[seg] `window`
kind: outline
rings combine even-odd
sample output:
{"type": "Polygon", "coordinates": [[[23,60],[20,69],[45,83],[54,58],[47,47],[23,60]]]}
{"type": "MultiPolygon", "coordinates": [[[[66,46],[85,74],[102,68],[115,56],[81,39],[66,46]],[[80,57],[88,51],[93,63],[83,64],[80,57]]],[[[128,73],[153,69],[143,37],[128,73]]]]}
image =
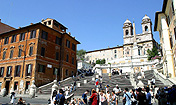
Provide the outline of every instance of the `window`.
{"type": "Polygon", "coordinates": [[[36,30],[32,30],[30,34],[30,39],[37,37],[36,36],[36,30]]]}
{"type": "Polygon", "coordinates": [[[7,68],[7,72],[6,76],[8,77],[11,76],[12,68],[12,66],[8,66],[7,68]]]}
{"type": "Polygon", "coordinates": [[[41,49],[41,56],[44,56],[45,54],[45,48],[43,46],[41,49]]]}
{"type": "Polygon", "coordinates": [[[67,53],[66,58],[66,62],[69,62],[69,55],[67,53]]]}
{"type": "Polygon", "coordinates": [[[17,76],[20,77],[21,65],[17,65],[16,67],[15,65],[15,72],[14,76],[17,77],[17,76]]]}
{"type": "Polygon", "coordinates": [[[11,41],[11,43],[16,42],[16,35],[13,35],[11,41]]]}
{"type": "Polygon", "coordinates": [[[48,25],[51,25],[51,21],[48,21],[48,25]]]}
{"type": "Polygon", "coordinates": [[[59,68],[55,68],[54,66],[53,71],[53,75],[56,75],[57,72],[58,77],[60,75],[60,71],[59,68]]]}
{"type": "Polygon", "coordinates": [[[18,90],[18,82],[14,82],[14,90],[18,90]]]}
{"type": "Polygon", "coordinates": [[[59,60],[59,52],[56,52],[56,60],[59,60]]]}
{"type": "Polygon", "coordinates": [[[26,67],[26,76],[31,76],[32,74],[32,64],[27,64],[26,67]]]}
{"type": "Polygon", "coordinates": [[[3,54],[3,58],[2,59],[4,60],[6,56],[6,51],[4,51],[3,54]]]}
{"type": "Polygon", "coordinates": [[[4,67],[1,67],[0,70],[0,77],[3,77],[4,71],[4,67]]]}
{"type": "Polygon", "coordinates": [[[68,40],[66,40],[66,45],[69,49],[70,47],[70,41],[68,40]]]}
{"type": "Polygon", "coordinates": [[[114,58],[116,58],[117,57],[115,53],[114,58]]]}
{"type": "Polygon", "coordinates": [[[129,54],[129,51],[127,51],[127,54],[129,54]]]}
{"type": "Polygon", "coordinates": [[[20,49],[19,47],[18,57],[21,57],[22,51],[21,47],[20,49]]]}
{"type": "Polygon", "coordinates": [[[140,49],[138,49],[138,55],[140,55],[140,49]]]}
{"type": "Polygon", "coordinates": [[[42,35],[41,38],[47,40],[48,38],[48,33],[44,31],[42,31],[42,35]]]}
{"type": "Polygon", "coordinates": [[[7,44],[8,44],[9,38],[10,37],[6,37],[4,41],[4,45],[7,44]]]}
{"type": "Polygon", "coordinates": [[[38,67],[39,65],[38,72],[41,72],[45,73],[45,65],[43,65],[39,64],[38,67]]]}
{"type": "Polygon", "coordinates": [[[29,50],[29,55],[30,57],[33,53],[33,46],[31,46],[29,50]]]}
{"type": "Polygon", "coordinates": [[[148,31],[148,26],[145,26],[145,31],[148,31]]]}
{"type": "Polygon", "coordinates": [[[116,50],[114,50],[114,53],[116,53],[116,50]]]}
{"type": "Polygon", "coordinates": [[[127,30],[125,31],[126,35],[129,35],[129,31],[127,30]]]}
{"type": "Polygon", "coordinates": [[[61,45],[62,41],[62,39],[56,36],[56,42],[55,43],[59,45],[61,45]]]}
{"type": "Polygon", "coordinates": [[[25,33],[21,33],[20,36],[19,41],[25,40],[25,33]]]}
{"type": "Polygon", "coordinates": [[[74,64],[74,57],[72,57],[72,64],[74,64]]]}
{"type": "Polygon", "coordinates": [[[13,52],[14,52],[13,48],[10,52],[10,59],[13,58],[13,52]]]}
{"type": "Polygon", "coordinates": [[[75,51],[76,51],[76,45],[72,43],[72,50],[75,51]]]}
{"type": "Polygon", "coordinates": [[[67,77],[68,75],[68,70],[66,68],[66,73],[65,73],[67,77]]]}

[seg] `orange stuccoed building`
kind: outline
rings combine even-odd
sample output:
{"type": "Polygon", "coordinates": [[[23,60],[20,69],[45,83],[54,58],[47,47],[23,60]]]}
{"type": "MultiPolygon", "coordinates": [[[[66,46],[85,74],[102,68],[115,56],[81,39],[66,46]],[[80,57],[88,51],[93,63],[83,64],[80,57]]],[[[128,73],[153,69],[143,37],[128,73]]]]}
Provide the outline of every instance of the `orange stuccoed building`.
{"type": "Polygon", "coordinates": [[[46,20],[42,20],[42,22],[34,24],[24,27],[16,29],[0,34],[0,89],[6,88],[7,94],[12,89],[19,93],[24,93],[28,91],[31,84],[34,79],[37,87],[51,82],[55,79],[57,74],[57,80],[63,80],[63,79],[76,74],[77,70],[76,58],[77,44],[81,43],[78,41],[68,33],[66,32],[67,28],[55,20],[47,18],[46,20]]]}

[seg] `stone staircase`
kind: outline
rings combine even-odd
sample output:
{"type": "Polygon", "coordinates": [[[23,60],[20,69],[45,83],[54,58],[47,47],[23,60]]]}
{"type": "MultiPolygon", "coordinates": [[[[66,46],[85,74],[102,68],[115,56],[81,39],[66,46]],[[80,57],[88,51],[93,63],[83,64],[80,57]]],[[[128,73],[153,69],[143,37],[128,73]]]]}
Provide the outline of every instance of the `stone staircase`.
{"type": "MultiPolygon", "coordinates": [[[[134,88],[133,87],[131,84],[129,77],[128,79],[124,78],[125,77],[125,74],[122,74],[122,78],[123,76],[122,80],[121,77],[118,75],[114,75],[110,78],[112,79],[110,81],[109,78],[108,74],[103,74],[102,78],[103,76],[103,80],[102,87],[105,91],[105,86],[108,85],[110,85],[109,90],[112,91],[114,87],[118,84],[119,86],[122,90],[126,88],[127,87],[130,89],[134,88]]],[[[82,95],[86,90],[90,90],[94,88],[95,90],[95,81],[91,81],[93,80],[90,81],[86,84],[82,83],[81,82],[82,86],[78,88],[77,89],[74,93],[74,96],[82,96],[82,95]]],[[[92,76],[95,77],[95,76],[96,75],[92,76]]]]}
{"type": "MultiPolygon", "coordinates": [[[[152,70],[146,70],[148,71],[144,71],[145,78],[142,78],[141,81],[143,82],[144,86],[147,86],[148,84],[148,80],[156,79],[155,80],[155,86],[161,87],[159,86],[164,86],[164,85],[156,76],[155,78],[154,71],[152,70]]],[[[135,78],[137,84],[139,81],[137,78],[138,76],[142,76],[141,75],[140,71],[139,73],[133,75],[134,79],[135,78]]]]}

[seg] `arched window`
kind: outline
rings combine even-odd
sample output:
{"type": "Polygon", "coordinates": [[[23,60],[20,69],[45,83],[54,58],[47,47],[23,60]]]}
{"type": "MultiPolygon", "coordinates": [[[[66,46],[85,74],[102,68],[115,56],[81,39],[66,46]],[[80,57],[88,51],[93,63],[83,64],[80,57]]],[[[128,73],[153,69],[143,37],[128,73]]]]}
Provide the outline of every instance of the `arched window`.
{"type": "Polygon", "coordinates": [[[127,30],[125,31],[126,35],[129,35],[129,31],[127,30]]]}
{"type": "Polygon", "coordinates": [[[145,26],[145,31],[148,31],[148,26],[145,26]]]}

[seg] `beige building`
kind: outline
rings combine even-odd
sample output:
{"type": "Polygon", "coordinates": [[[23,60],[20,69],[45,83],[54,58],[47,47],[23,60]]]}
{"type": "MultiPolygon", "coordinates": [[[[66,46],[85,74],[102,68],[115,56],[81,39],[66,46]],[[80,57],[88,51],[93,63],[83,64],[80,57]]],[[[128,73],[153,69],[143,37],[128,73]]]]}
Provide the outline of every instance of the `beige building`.
{"type": "Polygon", "coordinates": [[[135,30],[135,26],[134,22],[133,25],[128,19],[124,22],[123,27],[123,42],[124,40],[123,46],[114,47],[110,48],[103,49],[91,51],[88,51],[85,56],[88,63],[96,63],[96,60],[100,59],[104,59],[106,60],[106,64],[110,63],[113,64],[126,63],[133,62],[131,61],[135,59],[134,63],[135,62],[147,61],[147,50],[149,49],[151,50],[155,45],[157,48],[158,44],[153,38],[152,27],[152,23],[150,18],[146,15],[142,18],[142,24],[141,22],[142,29],[142,33],[138,34],[136,34],[135,30]]]}
{"type": "Polygon", "coordinates": [[[163,5],[162,11],[156,12],[155,15],[155,22],[154,31],[159,31],[160,41],[162,49],[163,57],[162,61],[163,67],[163,71],[161,72],[167,76],[171,77],[175,77],[175,73],[176,57],[176,24],[175,16],[176,14],[176,0],[164,0],[163,5]]]}

